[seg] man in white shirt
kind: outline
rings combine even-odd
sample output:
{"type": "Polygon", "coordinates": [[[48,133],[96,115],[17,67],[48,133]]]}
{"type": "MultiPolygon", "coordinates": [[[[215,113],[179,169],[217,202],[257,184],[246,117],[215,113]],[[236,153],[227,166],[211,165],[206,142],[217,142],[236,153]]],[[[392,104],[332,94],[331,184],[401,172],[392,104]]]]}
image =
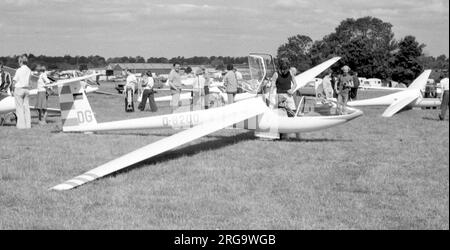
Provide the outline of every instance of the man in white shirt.
{"type": "Polygon", "coordinates": [[[153,79],[151,71],[148,71],[143,77],[141,84],[142,88],[142,99],[138,108],[139,110],[144,111],[146,106],[147,100],[149,100],[150,107],[152,112],[157,112],[158,110],[154,97],[154,79],[153,79]]]}
{"type": "Polygon", "coordinates": [[[17,71],[13,79],[14,88],[14,94],[16,106],[17,125],[16,125],[18,129],[31,129],[31,117],[29,103],[29,99],[30,81],[31,71],[27,65],[28,61],[27,57],[24,55],[19,58],[19,63],[20,67],[17,71]]]}
{"type": "Polygon", "coordinates": [[[439,114],[439,117],[441,121],[444,120],[449,106],[449,78],[447,77],[442,79],[441,80],[441,86],[443,91],[441,103],[441,114],[439,114]]]}
{"type": "Polygon", "coordinates": [[[172,100],[170,106],[171,104],[172,113],[174,113],[176,109],[180,106],[180,97],[182,89],[182,85],[181,78],[180,70],[181,64],[179,63],[173,63],[173,68],[169,75],[168,82],[169,85],[171,90],[172,100]]]}

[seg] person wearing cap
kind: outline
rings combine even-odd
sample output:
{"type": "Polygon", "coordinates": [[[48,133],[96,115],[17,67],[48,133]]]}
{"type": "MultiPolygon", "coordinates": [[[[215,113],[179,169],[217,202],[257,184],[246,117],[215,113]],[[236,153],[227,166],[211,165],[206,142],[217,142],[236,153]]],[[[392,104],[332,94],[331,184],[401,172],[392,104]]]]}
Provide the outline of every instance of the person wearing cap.
{"type": "Polygon", "coordinates": [[[41,65],[37,67],[37,71],[40,72],[39,78],[37,84],[37,88],[38,92],[36,100],[36,105],[35,107],[38,111],[38,115],[39,123],[40,125],[44,125],[46,124],[47,112],[47,107],[48,97],[47,90],[45,86],[50,83],[50,81],[46,73],[46,67],[41,65]]]}
{"type": "Polygon", "coordinates": [[[150,108],[152,112],[157,112],[158,110],[154,97],[154,93],[155,93],[154,89],[154,85],[155,85],[153,77],[151,71],[147,71],[144,75],[142,80],[141,82],[142,96],[140,104],[138,107],[140,111],[145,111],[147,100],[149,101],[150,108]]]}
{"type": "Polygon", "coordinates": [[[347,103],[349,99],[349,95],[351,90],[354,86],[354,78],[353,76],[349,74],[351,70],[349,66],[344,66],[342,69],[343,75],[339,76],[337,85],[338,93],[338,102],[339,106],[338,111],[339,109],[340,114],[345,114],[345,110],[347,103]]]}
{"type": "Polygon", "coordinates": [[[230,65],[227,65],[227,72],[225,76],[224,77],[224,85],[226,89],[228,100],[228,104],[232,104],[234,103],[234,99],[238,91],[238,80],[236,74],[234,70],[234,66],[232,64],[228,64],[230,65]]]}
{"type": "Polygon", "coordinates": [[[295,115],[296,106],[295,105],[294,97],[293,97],[295,89],[297,88],[296,78],[291,74],[289,63],[287,60],[282,60],[279,64],[279,72],[275,73],[272,79],[272,87],[276,87],[278,107],[282,107],[285,108],[289,116],[295,115]]]}
{"type": "Polygon", "coordinates": [[[441,83],[442,90],[443,92],[441,102],[441,113],[439,114],[439,118],[442,122],[444,120],[447,112],[447,110],[449,107],[449,78],[447,77],[442,79],[441,79],[440,83],[441,83]]]}
{"type": "Polygon", "coordinates": [[[27,66],[28,62],[28,58],[24,55],[19,57],[18,62],[20,66],[17,70],[13,79],[14,91],[15,103],[16,107],[17,125],[16,125],[18,129],[31,129],[31,117],[29,103],[30,85],[31,69],[27,66]]]}

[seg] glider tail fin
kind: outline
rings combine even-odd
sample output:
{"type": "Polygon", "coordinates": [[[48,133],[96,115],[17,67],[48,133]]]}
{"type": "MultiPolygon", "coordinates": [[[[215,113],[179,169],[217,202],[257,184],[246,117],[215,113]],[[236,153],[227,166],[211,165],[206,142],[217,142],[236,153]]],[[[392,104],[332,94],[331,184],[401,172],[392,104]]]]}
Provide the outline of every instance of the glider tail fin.
{"type": "Polygon", "coordinates": [[[94,114],[91,107],[89,103],[85,92],[81,85],[80,81],[65,84],[59,88],[59,97],[62,123],[64,132],[76,132],[78,129],[93,126],[97,124],[94,114]]]}
{"type": "Polygon", "coordinates": [[[425,70],[419,77],[415,79],[413,83],[410,84],[409,89],[419,89],[423,91],[425,91],[426,85],[429,78],[431,74],[432,70],[425,70]]]}

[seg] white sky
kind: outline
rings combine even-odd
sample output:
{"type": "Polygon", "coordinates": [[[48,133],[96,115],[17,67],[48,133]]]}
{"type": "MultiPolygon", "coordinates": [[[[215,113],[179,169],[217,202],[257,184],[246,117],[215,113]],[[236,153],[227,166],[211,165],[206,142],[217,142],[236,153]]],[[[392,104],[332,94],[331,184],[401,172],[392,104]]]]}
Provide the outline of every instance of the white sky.
{"type": "Polygon", "coordinates": [[[96,54],[106,57],[140,55],[144,57],[203,56],[221,55],[228,56],[245,56],[252,52],[275,53],[279,45],[285,42],[289,36],[300,34],[308,35],[314,40],[319,40],[334,30],[343,19],[351,17],[356,18],[370,15],[381,19],[394,25],[396,39],[412,34],[422,43],[427,45],[425,52],[430,55],[437,56],[441,54],[449,55],[449,0],[443,0],[205,0],[80,0],[76,1],[62,0],[0,0],[0,55],[4,56],[23,53],[43,54],[52,56],[68,54],[75,56],[96,54]]]}

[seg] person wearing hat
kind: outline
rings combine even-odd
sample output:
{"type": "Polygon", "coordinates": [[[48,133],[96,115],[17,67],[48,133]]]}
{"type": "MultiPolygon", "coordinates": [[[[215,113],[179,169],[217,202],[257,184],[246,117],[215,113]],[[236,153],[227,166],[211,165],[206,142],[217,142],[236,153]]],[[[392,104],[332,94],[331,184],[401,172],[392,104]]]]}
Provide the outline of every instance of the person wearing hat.
{"type": "Polygon", "coordinates": [[[24,55],[19,57],[18,62],[20,66],[17,70],[13,79],[14,89],[14,93],[16,108],[17,123],[16,127],[19,129],[31,129],[31,117],[29,103],[30,85],[31,69],[27,66],[28,62],[28,57],[24,55]]]}
{"type": "Polygon", "coordinates": [[[228,104],[232,104],[234,103],[234,99],[237,93],[238,89],[238,80],[236,74],[234,70],[234,66],[232,64],[228,64],[230,65],[227,65],[227,71],[228,71],[224,77],[224,86],[225,86],[228,97],[228,104]]]}
{"type": "Polygon", "coordinates": [[[200,110],[204,108],[205,106],[204,102],[205,92],[205,88],[206,80],[204,76],[204,73],[202,69],[198,69],[195,73],[195,78],[193,84],[193,103],[192,110],[200,110]]]}
{"type": "Polygon", "coordinates": [[[144,75],[141,84],[142,94],[142,98],[140,103],[138,107],[140,111],[144,111],[147,103],[147,99],[149,102],[150,108],[152,112],[157,112],[158,108],[155,101],[154,96],[155,91],[154,90],[154,80],[151,71],[147,71],[144,75]]]}
{"type": "Polygon", "coordinates": [[[339,77],[337,85],[338,95],[338,102],[339,106],[338,111],[339,109],[340,114],[345,114],[345,108],[349,99],[349,95],[352,88],[355,86],[353,80],[354,82],[354,78],[350,73],[350,67],[346,65],[342,69],[343,74],[339,77]]]}
{"type": "Polygon", "coordinates": [[[47,112],[47,107],[48,97],[47,90],[45,86],[50,83],[50,81],[46,73],[46,67],[42,65],[37,66],[37,71],[40,73],[39,78],[37,84],[37,88],[38,92],[36,102],[36,107],[35,107],[38,111],[39,116],[38,114],[39,123],[40,125],[44,125],[46,124],[47,112]]]}

